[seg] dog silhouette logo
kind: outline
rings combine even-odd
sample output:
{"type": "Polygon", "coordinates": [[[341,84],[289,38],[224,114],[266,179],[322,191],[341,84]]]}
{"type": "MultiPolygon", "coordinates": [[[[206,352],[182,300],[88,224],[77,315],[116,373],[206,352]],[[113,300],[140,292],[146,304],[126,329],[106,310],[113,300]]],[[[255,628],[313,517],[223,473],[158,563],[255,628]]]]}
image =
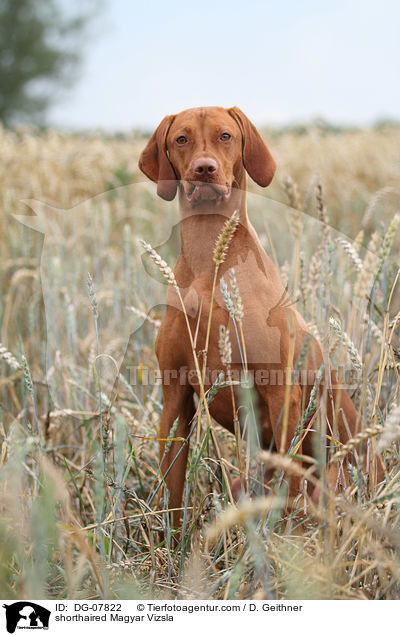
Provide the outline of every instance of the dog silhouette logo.
{"type": "Polygon", "coordinates": [[[39,605],[29,601],[24,602],[16,602],[10,605],[4,604],[3,606],[6,611],[6,626],[8,633],[13,634],[16,629],[48,629],[49,621],[51,612],[47,609],[39,605]]]}

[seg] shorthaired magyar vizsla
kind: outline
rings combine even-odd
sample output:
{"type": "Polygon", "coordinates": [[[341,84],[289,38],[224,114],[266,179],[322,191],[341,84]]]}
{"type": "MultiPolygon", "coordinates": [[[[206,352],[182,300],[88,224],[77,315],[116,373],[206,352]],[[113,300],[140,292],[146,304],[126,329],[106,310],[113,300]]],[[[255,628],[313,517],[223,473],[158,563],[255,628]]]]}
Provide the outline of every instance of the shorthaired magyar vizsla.
{"type": "MultiPolygon", "coordinates": [[[[178,191],[181,216],[181,249],[174,272],[183,297],[201,366],[201,354],[205,346],[214,272],[213,251],[218,237],[227,219],[238,209],[240,222],[231,242],[226,258],[218,271],[218,282],[213,309],[207,359],[207,372],[223,370],[218,345],[219,327],[231,323],[219,285],[219,278],[229,279],[228,270],[234,267],[244,309],[243,330],[249,371],[255,379],[261,445],[268,450],[272,440],[275,450],[287,452],[302,413],[308,402],[313,383],[303,388],[296,382],[291,388],[285,427],[281,423],[286,390],[285,382],[257,382],[257,377],[268,377],[268,372],[286,370],[289,365],[291,330],[294,338],[293,365],[301,352],[308,329],[301,315],[290,305],[277,268],[264,250],[248,218],[246,207],[246,173],[260,186],[267,187],[273,178],[276,167],[274,159],[257,130],[239,108],[208,107],[190,109],[163,119],[140,156],[139,167],[157,186],[158,195],[168,201],[174,199],[178,191]]],[[[175,420],[180,418],[174,437],[187,438],[195,413],[194,392],[199,393],[199,382],[189,380],[197,375],[179,372],[183,369],[194,370],[193,356],[184,316],[174,287],[170,285],[167,294],[167,308],[157,337],[156,352],[163,379],[163,408],[160,430],[160,461],[166,484],[170,492],[170,506],[175,509],[181,506],[188,452],[188,446],[174,440],[165,456],[165,441],[175,420]]],[[[331,369],[325,376],[325,386],[329,388],[326,406],[328,433],[337,435],[342,444],[357,431],[357,420],[355,408],[346,391],[338,387],[335,372],[331,369]]],[[[210,413],[217,422],[233,433],[234,427],[231,390],[224,386],[210,405],[210,413]]],[[[318,342],[312,337],[304,367],[316,373],[323,363],[323,352],[318,342]]],[[[305,435],[298,453],[313,456],[312,433],[305,435]]],[[[232,369],[238,371],[242,367],[237,345],[232,337],[233,360],[232,369]]],[[[290,489],[292,497],[298,492],[299,482],[292,479],[290,489]]],[[[205,376],[205,390],[209,388],[213,373],[205,376]]],[[[236,479],[232,489],[237,497],[241,489],[236,479]]],[[[179,513],[174,513],[174,525],[179,526],[179,513]]],[[[231,324],[231,336],[236,332],[231,324]]]]}

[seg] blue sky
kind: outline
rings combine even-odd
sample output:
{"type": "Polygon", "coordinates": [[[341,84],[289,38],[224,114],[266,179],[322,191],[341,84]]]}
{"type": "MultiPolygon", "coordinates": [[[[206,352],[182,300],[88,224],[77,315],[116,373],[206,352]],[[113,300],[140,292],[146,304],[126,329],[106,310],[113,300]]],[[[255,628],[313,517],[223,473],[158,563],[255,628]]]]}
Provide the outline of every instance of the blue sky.
{"type": "Polygon", "coordinates": [[[128,0],[104,0],[104,8],[89,39],[79,80],[50,111],[50,123],[70,129],[101,127],[110,130],[128,130],[136,126],[151,128],[166,114],[201,105],[239,106],[258,124],[279,124],[307,120],[319,116],[338,123],[368,124],[382,117],[398,118],[400,114],[400,4],[397,0],[231,0],[199,0],[195,2],[128,0]]]}

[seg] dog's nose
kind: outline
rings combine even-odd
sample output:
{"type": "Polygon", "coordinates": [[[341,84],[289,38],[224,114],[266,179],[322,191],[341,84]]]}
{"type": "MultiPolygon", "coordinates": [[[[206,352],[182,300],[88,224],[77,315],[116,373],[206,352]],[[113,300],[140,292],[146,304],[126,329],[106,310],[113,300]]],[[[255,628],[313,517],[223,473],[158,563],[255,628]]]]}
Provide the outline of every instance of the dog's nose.
{"type": "Polygon", "coordinates": [[[198,159],[194,161],[193,166],[193,171],[196,176],[200,176],[211,175],[217,172],[218,166],[217,162],[213,159],[208,157],[204,157],[198,159]]]}

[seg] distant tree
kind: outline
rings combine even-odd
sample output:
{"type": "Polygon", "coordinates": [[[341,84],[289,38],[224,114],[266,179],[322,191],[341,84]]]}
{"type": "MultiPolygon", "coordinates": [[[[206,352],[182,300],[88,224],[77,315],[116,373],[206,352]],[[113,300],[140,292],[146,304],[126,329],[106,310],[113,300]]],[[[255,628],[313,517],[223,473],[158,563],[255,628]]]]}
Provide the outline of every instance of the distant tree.
{"type": "Polygon", "coordinates": [[[7,125],[24,121],[41,122],[48,107],[58,94],[57,89],[70,83],[76,78],[82,50],[82,38],[89,19],[93,13],[87,2],[85,12],[81,10],[72,12],[71,3],[54,0],[0,0],[0,121],[7,125]]]}

